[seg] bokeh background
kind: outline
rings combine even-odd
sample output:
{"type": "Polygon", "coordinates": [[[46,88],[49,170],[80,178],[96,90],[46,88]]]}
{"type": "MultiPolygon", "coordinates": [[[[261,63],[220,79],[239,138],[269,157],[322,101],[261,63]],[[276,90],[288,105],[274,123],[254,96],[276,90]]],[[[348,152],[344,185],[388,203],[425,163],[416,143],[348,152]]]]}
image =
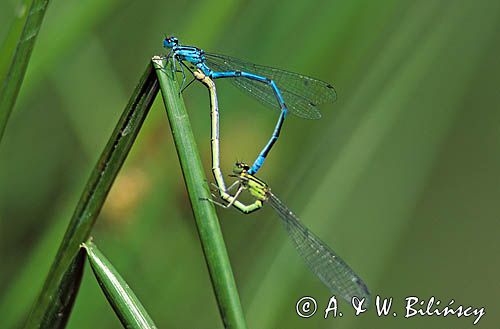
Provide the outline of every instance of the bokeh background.
{"type": "MultiPolygon", "coordinates": [[[[377,318],[373,309],[357,319],[345,307],[344,318],[324,320],[321,311],[311,319],[300,319],[295,313],[295,302],[304,295],[314,296],[323,309],[330,294],[302,263],[271,208],[246,217],[234,210],[218,210],[249,328],[472,328],[473,318],[403,317],[404,297],[415,296],[425,299],[435,296],[445,304],[454,298],[455,304],[487,308],[477,328],[496,328],[500,319],[499,248],[500,178],[500,68],[498,61],[500,38],[500,1],[353,1],[243,0],[154,1],[84,0],[75,2],[51,1],[20,95],[0,149],[0,318],[4,328],[18,328],[37,295],[82,189],[134,87],[152,55],[163,53],[161,44],[164,33],[175,33],[183,43],[265,64],[308,74],[335,84],[338,102],[322,106],[323,118],[313,122],[289,116],[280,139],[260,175],[312,230],[329,243],[365,280],[374,296],[393,297],[398,317],[377,318]]],[[[218,328],[222,326],[192,216],[163,104],[159,96],[106,202],[94,233],[96,242],[130,284],[160,328],[218,328]]],[[[224,81],[219,82],[223,171],[229,172],[235,159],[252,161],[272,131],[277,115],[224,81]]],[[[99,328],[121,328],[88,267],[68,328],[92,328],[99,321],[99,328]]],[[[183,93],[209,180],[210,176],[210,132],[208,95],[204,87],[197,83],[183,93]]],[[[0,41],[20,8],[17,0],[5,0],[0,3],[0,41]]]]}

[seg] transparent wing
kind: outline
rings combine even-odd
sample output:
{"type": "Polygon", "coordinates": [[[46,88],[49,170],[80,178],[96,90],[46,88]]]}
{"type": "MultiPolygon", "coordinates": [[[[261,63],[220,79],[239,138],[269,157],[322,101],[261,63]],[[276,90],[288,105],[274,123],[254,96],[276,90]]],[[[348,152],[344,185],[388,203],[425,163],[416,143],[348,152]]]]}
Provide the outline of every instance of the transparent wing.
{"type": "Polygon", "coordinates": [[[314,274],[318,276],[323,283],[330,289],[332,293],[343,298],[351,304],[352,297],[365,298],[365,305],[368,305],[370,301],[370,294],[368,288],[359,276],[332,250],[318,237],[303,225],[297,217],[275,196],[269,191],[269,202],[272,207],[279,215],[282,220],[287,231],[294,243],[296,248],[314,274]]]}
{"type": "MultiPolygon", "coordinates": [[[[311,77],[279,69],[246,62],[236,58],[218,54],[205,53],[205,59],[207,64],[212,70],[221,72],[234,71],[243,71],[263,76],[272,79],[277,85],[281,92],[287,106],[291,113],[300,117],[310,119],[319,119],[321,114],[317,106],[324,103],[333,102],[336,98],[336,93],[334,88],[329,84],[311,77]]],[[[279,105],[271,87],[260,82],[246,78],[235,78],[230,80],[233,84],[252,95],[265,104],[279,109],[279,105]]]]}

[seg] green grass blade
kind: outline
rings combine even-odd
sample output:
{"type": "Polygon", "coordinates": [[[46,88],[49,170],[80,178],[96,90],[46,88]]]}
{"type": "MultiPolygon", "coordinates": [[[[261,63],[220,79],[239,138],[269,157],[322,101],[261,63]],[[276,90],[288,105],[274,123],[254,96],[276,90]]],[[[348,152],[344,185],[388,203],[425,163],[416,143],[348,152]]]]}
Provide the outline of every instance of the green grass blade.
{"type": "Polygon", "coordinates": [[[192,207],[198,231],[222,318],[226,328],[247,328],[240,302],[238,293],[214,206],[209,202],[203,200],[211,197],[202,165],[184,103],[180,95],[177,83],[170,67],[164,68],[162,60],[152,59],[156,69],[174,140],[192,207]]]}
{"type": "Polygon", "coordinates": [[[19,40],[15,54],[7,75],[0,89],[0,141],[1,141],[7,122],[18,95],[36,39],[47,8],[50,0],[33,0],[22,32],[19,40]]]}
{"type": "Polygon", "coordinates": [[[18,40],[28,15],[29,0],[22,0],[18,5],[16,10],[14,19],[10,26],[7,34],[0,47],[0,81],[4,80],[15,51],[18,40]]]}
{"type": "Polygon", "coordinates": [[[90,264],[92,269],[101,288],[116,314],[125,328],[136,329],[142,329],[157,328],[153,321],[142,305],[137,297],[132,290],[105,256],[101,252],[93,242],[89,241],[83,245],[87,253],[90,264]]]}
{"type": "Polygon", "coordinates": [[[68,291],[60,288],[64,285],[64,277],[74,260],[75,256],[80,249],[80,244],[86,241],[112,185],[134,142],[137,135],[158,91],[158,81],[150,64],[147,68],[117,124],[89,179],[76,208],[40,295],[35,303],[27,322],[25,328],[55,328],[52,323],[54,316],[53,312],[59,310],[61,301],[67,298],[68,291]]]}
{"type": "Polygon", "coordinates": [[[40,328],[60,329],[65,328],[72,310],[81,282],[85,261],[85,252],[79,251],[69,265],[61,280],[61,282],[56,292],[57,302],[51,303],[45,315],[44,320],[41,324],[40,328]]]}

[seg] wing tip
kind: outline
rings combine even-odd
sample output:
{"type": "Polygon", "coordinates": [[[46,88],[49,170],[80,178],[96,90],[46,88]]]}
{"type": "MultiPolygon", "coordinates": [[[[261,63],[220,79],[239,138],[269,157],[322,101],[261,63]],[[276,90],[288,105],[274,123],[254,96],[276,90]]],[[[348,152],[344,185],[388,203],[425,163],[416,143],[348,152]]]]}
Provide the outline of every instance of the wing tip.
{"type": "Polygon", "coordinates": [[[337,97],[337,93],[334,86],[330,84],[329,85],[328,83],[326,87],[331,90],[332,97],[331,102],[336,101],[337,97]]]}

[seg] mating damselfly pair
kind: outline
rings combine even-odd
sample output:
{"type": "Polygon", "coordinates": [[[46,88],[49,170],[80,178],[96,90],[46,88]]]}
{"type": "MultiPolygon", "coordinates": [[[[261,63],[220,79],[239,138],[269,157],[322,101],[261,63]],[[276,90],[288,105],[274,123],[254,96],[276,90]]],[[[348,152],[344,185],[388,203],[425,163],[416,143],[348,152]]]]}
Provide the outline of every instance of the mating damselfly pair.
{"type": "Polygon", "coordinates": [[[182,72],[183,76],[182,87],[185,83],[185,69],[189,70],[194,76],[208,87],[210,93],[212,126],[212,167],[217,189],[224,204],[209,200],[227,208],[233,206],[246,214],[261,209],[264,203],[269,203],[279,216],[296,248],[310,268],[331,291],[350,302],[354,296],[369,302],[370,294],[366,286],[359,276],[332,250],[300,221],[287,206],[274,195],[267,184],[255,176],[279,136],[284,120],[288,111],[300,117],[311,119],[321,118],[317,105],[327,102],[334,101],[336,97],[335,89],[328,83],[303,75],[265,66],[249,63],[229,56],[206,53],[197,47],[181,45],[176,37],[166,37],[163,44],[169,51],[166,59],[172,59],[173,68],[182,72]],[[237,179],[232,185],[226,188],[220,165],[219,126],[219,116],[217,96],[214,79],[229,78],[237,86],[264,103],[273,107],[278,108],[281,112],[270,140],[250,167],[242,163],[236,163],[234,175],[237,179]],[[246,190],[255,198],[255,202],[247,205],[238,200],[239,195],[246,190]],[[231,196],[230,191],[237,186],[235,194],[231,196]]]}

